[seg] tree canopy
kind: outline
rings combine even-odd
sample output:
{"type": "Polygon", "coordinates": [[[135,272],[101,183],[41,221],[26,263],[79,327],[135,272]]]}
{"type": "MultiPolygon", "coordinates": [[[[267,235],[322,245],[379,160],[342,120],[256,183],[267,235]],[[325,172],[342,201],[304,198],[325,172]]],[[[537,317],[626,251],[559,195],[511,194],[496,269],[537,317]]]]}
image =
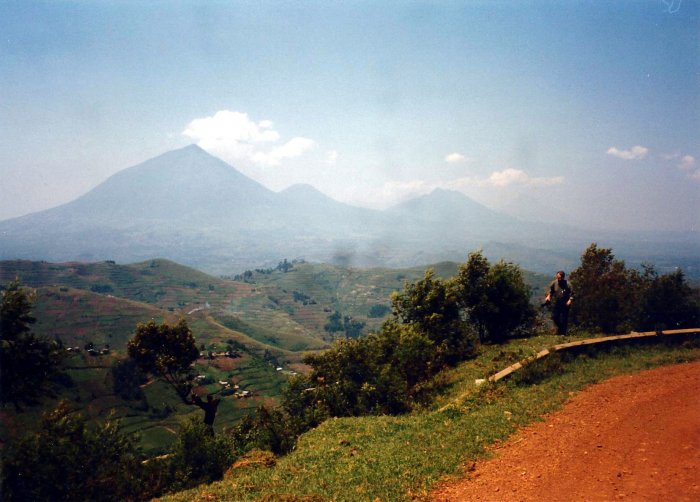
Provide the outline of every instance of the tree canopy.
{"type": "Polygon", "coordinates": [[[3,293],[0,308],[0,400],[4,403],[12,402],[18,409],[21,404],[34,404],[48,389],[48,385],[54,377],[60,373],[60,365],[64,352],[56,342],[36,335],[31,332],[31,325],[36,321],[31,312],[36,297],[16,280],[9,284],[3,293]]]}
{"type": "Polygon", "coordinates": [[[114,501],[145,500],[156,494],[151,483],[144,480],[147,473],[143,466],[135,438],[121,433],[116,422],[110,421],[101,424],[91,423],[82,415],[73,413],[65,402],[61,402],[56,408],[44,414],[37,431],[25,433],[17,442],[10,445],[8,451],[3,451],[2,488],[2,499],[6,501],[49,500],[54,501],[114,501]]]}
{"type": "Polygon", "coordinates": [[[626,268],[624,261],[616,259],[611,249],[598,247],[594,242],[582,253],[580,266],[571,272],[570,277],[576,296],[572,309],[574,323],[584,328],[608,333],[621,332],[633,329],[641,330],[674,329],[697,326],[700,321],[700,302],[697,296],[686,282],[681,270],[658,276],[652,265],[646,265],[642,272],[626,268]]]}
{"type": "Polygon", "coordinates": [[[504,261],[500,261],[494,265],[490,265],[487,259],[479,252],[470,253],[467,263],[461,265],[457,275],[453,280],[452,285],[457,299],[457,303],[465,316],[477,329],[481,341],[497,343],[505,341],[508,337],[531,334],[536,313],[530,302],[529,288],[525,283],[521,269],[517,265],[504,261]]]}
{"type": "Polygon", "coordinates": [[[177,324],[171,325],[165,322],[159,325],[153,321],[137,325],[136,332],[133,338],[127,344],[128,353],[142,372],[156,376],[170,385],[185,404],[199,406],[204,412],[203,421],[213,435],[213,425],[220,399],[213,399],[209,395],[206,401],[192,393],[194,386],[194,376],[193,364],[199,356],[194,336],[186,321],[182,318],[177,324]]]}
{"type": "Polygon", "coordinates": [[[194,337],[186,321],[182,318],[176,325],[170,325],[165,322],[159,325],[154,321],[138,324],[135,335],[127,344],[128,354],[143,372],[157,376],[172,386],[184,403],[191,404],[190,395],[193,387],[194,377],[192,365],[199,356],[194,337]]]}

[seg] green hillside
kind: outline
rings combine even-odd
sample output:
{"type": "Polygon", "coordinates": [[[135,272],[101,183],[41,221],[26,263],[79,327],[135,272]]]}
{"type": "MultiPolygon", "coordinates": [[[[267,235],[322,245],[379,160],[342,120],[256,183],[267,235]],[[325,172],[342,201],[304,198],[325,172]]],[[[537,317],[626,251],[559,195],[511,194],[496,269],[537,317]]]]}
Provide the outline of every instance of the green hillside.
{"type": "MultiPolygon", "coordinates": [[[[278,269],[251,271],[247,277],[235,280],[217,278],[167,260],[154,260],[122,266],[111,262],[61,264],[16,260],[0,262],[0,284],[5,284],[18,277],[24,285],[39,289],[40,301],[36,304],[37,331],[50,336],[58,335],[67,343],[83,343],[108,344],[116,350],[121,350],[137,322],[149,320],[177,319],[180,315],[193,320],[195,337],[203,343],[221,341],[230,336],[258,351],[271,350],[296,360],[300,352],[321,349],[341,333],[330,333],[324,329],[334,311],[364,324],[362,334],[377,329],[388,313],[390,294],[403,288],[405,281],[413,282],[423,276],[426,266],[403,269],[355,269],[323,264],[292,263],[286,271],[278,269]]],[[[526,272],[524,277],[536,296],[540,296],[549,277],[526,272]]],[[[447,277],[456,274],[458,263],[444,262],[433,266],[438,276],[447,277]]]]}
{"type": "MultiPolygon", "coordinates": [[[[204,353],[226,351],[232,344],[243,349],[237,359],[200,359],[197,363],[197,372],[208,377],[207,392],[221,393],[220,381],[228,381],[251,393],[251,397],[240,400],[231,395],[223,397],[216,425],[221,428],[238,420],[249,410],[262,403],[276,402],[289,372],[302,369],[299,365],[305,352],[324,349],[336,338],[345,336],[344,332],[326,330],[329,318],[336,313],[361,324],[364,334],[379,327],[388,314],[391,294],[423,276],[426,268],[394,269],[357,269],[301,262],[290,263],[284,268],[250,271],[236,280],[217,278],[166,260],[154,260],[122,266],[113,262],[59,264],[16,260],[0,262],[0,287],[16,278],[37,292],[33,312],[37,320],[33,328],[37,334],[60,340],[66,347],[79,348],[68,360],[70,385],[44,404],[44,408],[62,398],[68,398],[77,410],[83,410],[96,419],[106,418],[110,413],[122,419],[126,430],[141,433],[143,446],[150,452],[162,451],[170,444],[183,417],[200,411],[196,408],[182,404],[170,390],[155,382],[143,387],[144,399],[126,400],[116,395],[112,379],[112,366],[125,358],[126,344],[138,323],[152,320],[174,322],[184,316],[204,353]],[[84,350],[91,346],[106,354],[90,355],[84,350]],[[280,365],[289,371],[276,371],[280,365]]],[[[4,440],[28,420],[37,420],[41,411],[30,408],[17,416],[11,412],[3,420],[7,427],[0,440],[4,440]]],[[[437,274],[446,277],[456,274],[458,263],[446,262],[433,266],[437,274]]],[[[548,279],[540,275],[525,274],[532,288],[540,291],[548,279]]]]}
{"type": "Polygon", "coordinates": [[[476,381],[561,340],[548,335],[524,339],[514,339],[502,345],[484,346],[479,356],[444,373],[445,384],[443,392],[432,405],[402,416],[372,416],[330,419],[300,437],[294,452],[272,460],[267,452],[254,451],[244,457],[229,470],[221,481],[162,497],[158,500],[177,502],[197,500],[236,501],[282,500],[387,501],[431,500],[430,494],[441,481],[465,477],[465,467],[492,454],[492,450],[518,429],[563,406],[570,396],[591,384],[619,374],[633,373],[666,364],[675,364],[700,360],[700,343],[693,339],[587,350],[528,367],[522,373],[495,384],[476,385],[476,381]]]}
{"type": "MultiPolygon", "coordinates": [[[[262,319],[269,326],[275,325],[275,314],[281,314],[278,319],[283,319],[280,329],[285,332],[291,321],[300,332],[311,332],[327,341],[332,338],[323,330],[330,314],[336,311],[365,323],[365,333],[378,328],[388,313],[390,293],[401,290],[406,282],[413,282],[423,277],[427,268],[433,268],[439,277],[447,278],[457,274],[459,264],[455,262],[441,262],[428,267],[415,267],[403,269],[375,268],[365,269],[340,267],[326,264],[303,263],[295,263],[286,273],[280,270],[250,271],[249,277],[238,277],[255,287],[256,296],[246,296],[233,301],[228,306],[229,312],[243,319],[250,319],[251,324],[259,324],[262,319]],[[378,317],[373,312],[385,312],[378,317]]],[[[532,292],[534,302],[539,300],[551,278],[540,274],[524,271],[524,277],[532,292]]]]}

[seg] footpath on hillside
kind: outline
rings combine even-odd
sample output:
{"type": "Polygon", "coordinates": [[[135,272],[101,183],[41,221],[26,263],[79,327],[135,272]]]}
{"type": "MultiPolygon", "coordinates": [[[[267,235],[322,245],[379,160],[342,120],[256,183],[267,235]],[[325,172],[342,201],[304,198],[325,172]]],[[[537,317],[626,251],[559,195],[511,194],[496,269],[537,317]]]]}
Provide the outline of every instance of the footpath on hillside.
{"type": "Polygon", "coordinates": [[[546,416],[544,420],[521,429],[506,442],[493,448],[493,457],[468,466],[466,478],[440,485],[433,494],[433,501],[537,501],[542,502],[567,501],[656,501],[660,500],[687,501],[700,501],[700,362],[658,368],[633,375],[618,376],[574,394],[562,410],[546,416]]]}

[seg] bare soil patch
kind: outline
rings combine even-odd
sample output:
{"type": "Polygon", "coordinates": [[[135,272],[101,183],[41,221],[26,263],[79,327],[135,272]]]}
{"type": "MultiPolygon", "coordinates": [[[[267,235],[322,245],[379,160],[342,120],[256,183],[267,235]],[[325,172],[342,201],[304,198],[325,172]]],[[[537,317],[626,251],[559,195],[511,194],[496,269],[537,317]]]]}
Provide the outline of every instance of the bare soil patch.
{"type": "Polygon", "coordinates": [[[633,375],[618,376],[574,394],[562,410],[546,416],[544,421],[533,424],[520,430],[506,442],[494,448],[494,457],[471,465],[466,479],[448,482],[438,487],[432,498],[436,501],[611,501],[617,500],[652,501],[664,500],[685,501],[700,501],[700,362],[658,368],[633,375]]]}

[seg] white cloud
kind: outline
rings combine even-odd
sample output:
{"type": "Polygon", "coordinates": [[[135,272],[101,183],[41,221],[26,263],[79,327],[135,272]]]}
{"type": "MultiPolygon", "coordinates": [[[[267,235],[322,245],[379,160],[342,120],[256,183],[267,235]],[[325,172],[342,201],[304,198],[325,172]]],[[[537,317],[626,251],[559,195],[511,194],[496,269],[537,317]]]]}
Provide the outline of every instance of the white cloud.
{"type": "Polygon", "coordinates": [[[229,161],[247,161],[257,164],[275,166],[280,164],[283,160],[300,156],[315,146],[315,141],[302,137],[296,137],[279,146],[273,146],[279,141],[281,136],[273,127],[273,122],[269,120],[252,121],[246,113],[227,110],[222,110],[209,117],[199,118],[192,120],[181,134],[192,139],[202,148],[229,161]]]}
{"type": "Polygon", "coordinates": [[[690,170],[694,169],[696,165],[696,161],[694,157],[691,155],[685,155],[680,159],[680,163],[678,165],[679,168],[685,170],[690,170]]]}
{"type": "Polygon", "coordinates": [[[266,120],[256,123],[250,120],[246,113],[226,110],[216,112],[214,116],[196,119],[190,122],[182,134],[200,142],[233,142],[249,144],[279,141],[279,133],[272,129],[273,122],[266,120]]]}
{"type": "Polygon", "coordinates": [[[697,168],[697,163],[695,158],[691,155],[685,155],[680,159],[680,163],[678,164],[678,168],[684,171],[688,172],[688,177],[694,181],[700,182],[700,169],[697,168]]]}
{"type": "Polygon", "coordinates": [[[502,171],[496,171],[486,178],[472,177],[466,177],[456,178],[448,181],[434,182],[416,179],[404,181],[388,181],[377,187],[365,188],[360,192],[346,193],[342,198],[346,201],[368,207],[381,208],[396,204],[411,198],[427,194],[438,188],[460,192],[473,197],[476,193],[483,194],[490,191],[495,194],[497,190],[507,186],[549,186],[564,183],[564,177],[532,177],[523,171],[510,168],[502,171]]]}
{"type": "Polygon", "coordinates": [[[560,176],[554,177],[531,177],[523,171],[518,169],[508,168],[504,170],[493,172],[486,181],[487,184],[497,187],[502,187],[512,185],[543,186],[549,186],[563,183],[564,178],[560,176]]]}
{"type": "Polygon", "coordinates": [[[447,155],[444,160],[448,163],[454,164],[457,163],[462,163],[466,161],[467,159],[464,155],[456,152],[447,155]]]}
{"type": "Polygon", "coordinates": [[[251,160],[258,164],[263,164],[273,166],[280,165],[281,161],[285,159],[298,157],[316,146],[315,142],[310,139],[302,137],[295,137],[283,145],[276,148],[269,152],[257,152],[252,155],[251,160]]]}
{"type": "Polygon", "coordinates": [[[677,161],[677,168],[686,172],[689,178],[694,181],[700,181],[700,169],[698,169],[697,161],[694,156],[688,154],[684,155],[677,153],[663,155],[662,158],[668,161],[677,161]]]}
{"type": "Polygon", "coordinates": [[[497,171],[491,174],[488,180],[492,186],[505,186],[515,184],[525,184],[529,178],[523,171],[516,169],[509,168],[502,171],[497,171]]]}
{"type": "Polygon", "coordinates": [[[385,183],[375,194],[379,200],[384,200],[398,202],[417,196],[429,193],[437,187],[435,184],[420,180],[412,180],[408,181],[390,181],[385,183]]]}
{"type": "Polygon", "coordinates": [[[335,165],[337,161],[339,155],[337,151],[335,150],[331,150],[327,152],[326,160],[329,165],[335,165]]]}
{"type": "Polygon", "coordinates": [[[606,153],[613,156],[626,160],[640,160],[645,158],[649,151],[649,149],[639,145],[637,145],[628,150],[620,150],[615,147],[610,147],[606,153]]]}

